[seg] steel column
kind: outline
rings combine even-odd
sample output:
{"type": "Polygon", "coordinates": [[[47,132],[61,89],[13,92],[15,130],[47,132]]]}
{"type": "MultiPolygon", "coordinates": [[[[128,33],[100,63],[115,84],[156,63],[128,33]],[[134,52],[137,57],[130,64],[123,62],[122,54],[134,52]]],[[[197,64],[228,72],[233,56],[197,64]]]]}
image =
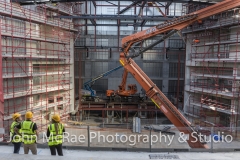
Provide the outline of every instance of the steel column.
{"type": "Polygon", "coordinates": [[[0,127],[3,127],[3,123],[4,109],[4,104],[3,89],[3,84],[2,69],[2,47],[1,32],[1,28],[2,24],[0,19],[0,127]]]}

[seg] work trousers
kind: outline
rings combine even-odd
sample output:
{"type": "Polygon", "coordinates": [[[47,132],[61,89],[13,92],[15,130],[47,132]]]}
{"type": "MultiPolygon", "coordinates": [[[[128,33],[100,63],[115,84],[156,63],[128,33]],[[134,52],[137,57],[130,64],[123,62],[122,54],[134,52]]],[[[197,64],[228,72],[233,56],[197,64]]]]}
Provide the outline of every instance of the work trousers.
{"type": "Polygon", "coordinates": [[[49,146],[51,154],[52,155],[56,155],[56,149],[57,151],[59,156],[63,156],[62,145],[63,144],[59,144],[57,145],[49,146]]]}
{"type": "Polygon", "coordinates": [[[14,150],[13,153],[18,154],[19,154],[20,149],[21,145],[21,142],[12,142],[14,146],[14,150]]]}
{"type": "Polygon", "coordinates": [[[37,155],[37,147],[36,143],[32,143],[34,144],[26,144],[22,145],[24,146],[24,154],[28,154],[30,149],[33,155],[37,155]]]}

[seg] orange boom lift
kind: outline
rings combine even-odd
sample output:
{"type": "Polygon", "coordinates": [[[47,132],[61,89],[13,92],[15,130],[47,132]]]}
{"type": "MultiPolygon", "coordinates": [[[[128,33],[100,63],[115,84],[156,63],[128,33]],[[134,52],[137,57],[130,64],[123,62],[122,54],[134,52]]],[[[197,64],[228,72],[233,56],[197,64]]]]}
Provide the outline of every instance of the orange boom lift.
{"type": "MultiPolygon", "coordinates": [[[[120,54],[120,62],[123,66],[125,68],[124,72],[129,72],[130,72],[146,92],[146,94],[155,104],[166,116],[179,130],[185,134],[189,135],[188,143],[191,148],[208,148],[206,144],[203,141],[198,135],[198,134],[191,125],[191,124],[178,110],[168,99],[161,91],[142,70],[134,61],[133,58],[138,56],[147,50],[151,47],[163,41],[178,31],[186,27],[192,23],[196,21],[201,21],[202,19],[221,12],[240,6],[240,0],[225,0],[225,1],[218,3],[195,12],[166,22],[150,28],[128,36],[122,39],[122,51],[120,54]],[[136,55],[130,56],[128,52],[133,44],[147,39],[163,33],[167,33],[159,41],[149,46],[145,49],[141,51],[136,55]],[[198,137],[197,142],[195,137],[198,137]]],[[[125,84],[120,85],[125,87],[125,84]]],[[[128,73],[124,73],[125,76],[128,73]]],[[[123,81],[126,83],[126,80],[123,81]]]]}

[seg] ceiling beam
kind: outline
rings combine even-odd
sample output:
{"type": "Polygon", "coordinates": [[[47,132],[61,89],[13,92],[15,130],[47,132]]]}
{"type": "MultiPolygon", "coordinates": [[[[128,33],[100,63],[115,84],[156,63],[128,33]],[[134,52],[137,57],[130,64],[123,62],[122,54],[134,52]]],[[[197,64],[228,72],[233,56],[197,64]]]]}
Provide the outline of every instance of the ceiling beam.
{"type": "Polygon", "coordinates": [[[162,6],[160,7],[164,7],[165,6],[161,3],[160,2],[156,2],[160,5],[162,6]]]}
{"type": "Polygon", "coordinates": [[[106,2],[111,4],[115,6],[119,6],[118,5],[108,1],[106,1],[106,2]]]}
{"type": "MultiPolygon", "coordinates": [[[[11,2],[21,3],[19,4],[24,5],[30,5],[46,3],[53,2],[51,3],[64,2],[82,2],[79,0],[11,0],[11,2]]],[[[201,2],[197,0],[151,0],[153,2],[166,2],[183,3],[189,3],[187,2],[194,3],[205,3],[203,4],[210,3],[214,3],[223,1],[221,0],[210,0],[206,2],[201,2]]],[[[130,1],[128,0],[115,0],[118,1],[130,1]]],[[[105,0],[97,0],[98,2],[102,1],[106,2],[105,0]]],[[[146,2],[150,0],[142,0],[142,1],[146,1],[146,2]]],[[[108,2],[110,1],[106,1],[108,2]]]]}
{"type": "Polygon", "coordinates": [[[97,6],[95,1],[92,1],[93,4],[96,9],[96,5],[97,6]]]}
{"type": "Polygon", "coordinates": [[[120,11],[116,14],[122,14],[123,13],[132,7],[142,1],[136,1],[134,2],[120,11]]]}
{"type": "Polygon", "coordinates": [[[166,6],[165,7],[167,10],[169,7],[172,3],[173,2],[167,2],[166,6]]]}

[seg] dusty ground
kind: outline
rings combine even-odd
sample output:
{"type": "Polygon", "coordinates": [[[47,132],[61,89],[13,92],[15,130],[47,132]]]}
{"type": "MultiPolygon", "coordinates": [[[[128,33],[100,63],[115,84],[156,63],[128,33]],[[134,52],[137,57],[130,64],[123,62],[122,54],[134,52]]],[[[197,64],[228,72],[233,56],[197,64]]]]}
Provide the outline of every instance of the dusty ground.
{"type": "MultiPolygon", "coordinates": [[[[152,143],[151,148],[156,148],[185,149],[189,149],[189,144],[183,141],[185,140],[180,137],[180,132],[174,126],[168,131],[176,133],[175,135],[163,134],[164,133],[151,132],[151,136],[149,130],[142,129],[142,133],[133,133],[132,130],[128,129],[101,128],[96,126],[90,126],[89,129],[90,143],[90,147],[99,147],[122,148],[149,148],[152,143]]],[[[68,146],[83,146],[88,147],[88,133],[87,126],[77,126],[73,127],[67,126],[66,130],[68,134],[64,136],[67,137],[64,141],[63,145],[68,146]]],[[[240,145],[239,140],[234,139],[229,143],[226,141],[217,142],[213,142],[213,149],[220,148],[239,148],[240,150],[240,145]]],[[[46,143],[46,140],[40,139],[37,143],[46,143]]],[[[208,143],[210,149],[212,144],[208,143]]]]}

